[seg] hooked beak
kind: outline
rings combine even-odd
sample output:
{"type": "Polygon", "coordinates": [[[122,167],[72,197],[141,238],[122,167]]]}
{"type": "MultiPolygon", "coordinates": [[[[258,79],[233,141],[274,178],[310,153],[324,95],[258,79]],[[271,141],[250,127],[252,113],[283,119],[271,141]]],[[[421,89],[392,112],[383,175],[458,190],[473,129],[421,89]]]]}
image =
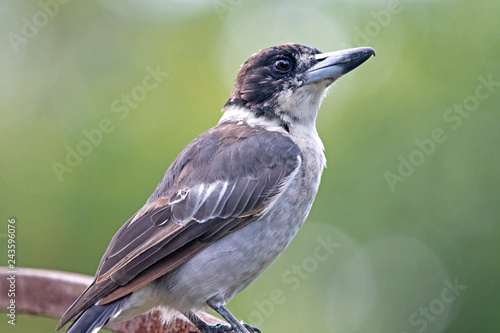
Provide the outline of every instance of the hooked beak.
{"type": "Polygon", "coordinates": [[[314,56],[318,62],[312,67],[305,72],[306,76],[305,84],[311,84],[326,79],[333,81],[354,69],[366,61],[371,55],[375,56],[375,52],[373,48],[367,47],[362,47],[358,48],[348,49],[325,53],[319,53],[314,56]]]}

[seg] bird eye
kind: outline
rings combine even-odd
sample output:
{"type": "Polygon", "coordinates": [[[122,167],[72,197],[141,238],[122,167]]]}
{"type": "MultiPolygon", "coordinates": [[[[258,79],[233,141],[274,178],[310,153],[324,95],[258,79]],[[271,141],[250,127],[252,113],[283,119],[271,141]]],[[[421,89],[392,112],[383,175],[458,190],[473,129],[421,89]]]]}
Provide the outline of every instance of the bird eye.
{"type": "Polygon", "coordinates": [[[274,67],[278,72],[285,73],[289,72],[291,70],[292,66],[290,61],[286,59],[279,59],[274,62],[274,67]]]}

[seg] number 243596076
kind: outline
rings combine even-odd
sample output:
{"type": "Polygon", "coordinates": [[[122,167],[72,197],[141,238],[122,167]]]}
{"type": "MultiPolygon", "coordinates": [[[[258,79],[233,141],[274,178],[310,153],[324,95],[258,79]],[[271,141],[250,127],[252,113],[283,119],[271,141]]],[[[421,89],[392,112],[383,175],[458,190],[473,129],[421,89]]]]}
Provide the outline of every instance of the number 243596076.
{"type": "Polygon", "coordinates": [[[10,269],[14,269],[15,267],[16,259],[15,261],[16,253],[16,240],[15,242],[16,234],[16,228],[15,223],[16,223],[15,219],[9,219],[8,222],[8,244],[7,248],[8,248],[7,252],[8,260],[8,265],[10,269]]]}

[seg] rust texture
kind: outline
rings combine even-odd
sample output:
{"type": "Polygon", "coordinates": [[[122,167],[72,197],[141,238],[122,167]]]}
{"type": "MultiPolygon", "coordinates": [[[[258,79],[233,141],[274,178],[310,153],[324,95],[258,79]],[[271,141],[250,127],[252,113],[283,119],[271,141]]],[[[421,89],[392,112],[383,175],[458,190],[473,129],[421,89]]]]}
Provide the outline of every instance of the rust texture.
{"type": "MultiPolygon", "coordinates": [[[[92,281],[93,277],[72,273],[58,271],[24,268],[17,268],[15,274],[16,298],[16,313],[59,318],[74,301],[92,281]]],[[[113,332],[126,333],[178,333],[199,332],[184,316],[180,316],[167,325],[162,324],[160,312],[153,311],[147,314],[140,316],[126,322],[112,325],[105,328],[113,332]]],[[[9,287],[9,282],[8,278],[11,274],[6,267],[0,267],[0,295],[0,308],[5,312],[10,300],[6,297],[9,287]]],[[[210,324],[215,324],[221,321],[217,318],[206,313],[197,314],[210,324]]]]}

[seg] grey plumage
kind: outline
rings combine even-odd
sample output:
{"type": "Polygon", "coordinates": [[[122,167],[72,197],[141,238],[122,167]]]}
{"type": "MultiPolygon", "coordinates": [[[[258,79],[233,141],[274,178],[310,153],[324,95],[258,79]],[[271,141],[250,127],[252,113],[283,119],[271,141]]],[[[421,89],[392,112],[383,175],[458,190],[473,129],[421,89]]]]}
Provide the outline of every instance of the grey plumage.
{"type": "Polygon", "coordinates": [[[196,318],[194,312],[210,306],[223,315],[238,333],[254,329],[249,326],[243,327],[223,306],[262,273],[282,252],[293,238],[309,213],[319,186],[321,174],[326,162],[321,141],[315,129],[316,115],[327,87],[338,77],[359,65],[374,53],[371,49],[360,49],[338,55],[339,63],[322,67],[322,62],[332,61],[332,56],[321,58],[321,54],[317,49],[294,44],[286,44],[264,50],[250,58],[243,66],[238,76],[235,88],[224,108],[225,113],[218,125],[199,136],[182,151],[166,172],[162,180],[146,203],[115,235],[101,261],[94,281],[61,318],[57,330],[72,319],[77,318],[71,332],[89,332],[109,322],[126,320],[157,306],[182,312],[204,332],[217,332],[196,318]]]}

